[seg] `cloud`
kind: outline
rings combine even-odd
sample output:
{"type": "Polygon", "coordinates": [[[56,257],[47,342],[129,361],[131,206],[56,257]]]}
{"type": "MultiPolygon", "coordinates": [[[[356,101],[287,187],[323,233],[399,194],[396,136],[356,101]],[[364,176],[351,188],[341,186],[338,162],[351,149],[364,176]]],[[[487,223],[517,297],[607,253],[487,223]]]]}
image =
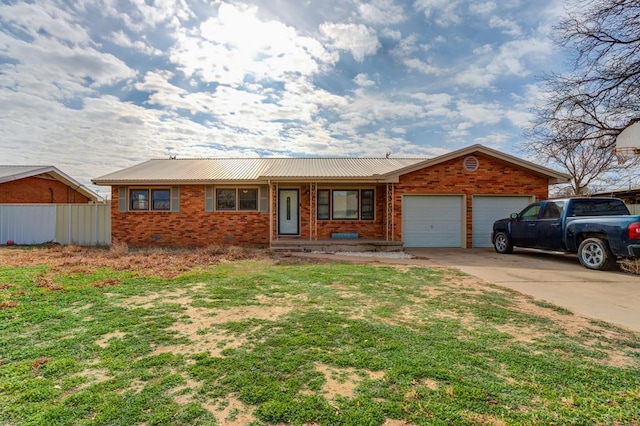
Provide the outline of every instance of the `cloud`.
{"type": "Polygon", "coordinates": [[[396,41],[397,41],[401,40],[402,36],[402,32],[398,30],[394,30],[389,28],[383,28],[379,33],[380,36],[386,38],[396,41]]]}
{"type": "Polygon", "coordinates": [[[162,51],[148,44],[141,40],[133,41],[124,31],[120,30],[112,32],[109,37],[113,43],[122,47],[133,49],[142,53],[149,55],[153,55],[158,56],[162,55],[162,51]]]}
{"type": "Polygon", "coordinates": [[[480,124],[486,125],[499,123],[503,119],[504,114],[499,105],[495,103],[490,103],[474,104],[464,100],[462,100],[457,102],[456,107],[458,114],[464,119],[475,125],[480,124]]]}
{"type": "Polygon", "coordinates": [[[498,78],[513,76],[523,78],[532,74],[532,68],[529,66],[547,58],[553,50],[550,40],[533,37],[531,38],[511,41],[502,44],[495,55],[492,50],[482,48],[475,51],[478,55],[476,62],[471,64],[464,70],[458,73],[454,79],[459,85],[482,89],[491,88],[498,78]]]}
{"type": "Polygon", "coordinates": [[[416,0],[414,4],[416,11],[423,13],[425,17],[442,27],[447,27],[454,24],[459,24],[462,20],[460,13],[458,10],[460,4],[459,0],[416,0]]]}
{"type": "Polygon", "coordinates": [[[496,3],[493,1],[489,1],[485,2],[479,3],[474,3],[469,5],[469,10],[472,14],[479,15],[486,15],[492,12],[496,9],[496,3]]]}
{"type": "Polygon", "coordinates": [[[320,27],[321,32],[336,49],[349,51],[357,62],[362,62],[366,56],[374,55],[380,46],[376,33],[371,29],[361,24],[324,23],[320,27]]]}
{"type": "Polygon", "coordinates": [[[288,81],[291,75],[310,76],[320,72],[325,65],[334,63],[338,58],[328,52],[316,39],[298,36],[295,29],[275,21],[263,22],[257,19],[257,8],[240,8],[222,3],[217,17],[206,19],[197,29],[182,28],[176,32],[176,43],[169,51],[169,59],[187,76],[221,84],[240,85],[248,78],[256,80],[288,81]]]}
{"type": "Polygon", "coordinates": [[[354,83],[360,87],[372,87],[376,85],[374,81],[370,79],[368,75],[363,73],[360,73],[353,79],[354,83]]]}
{"type": "Polygon", "coordinates": [[[0,5],[0,14],[4,23],[19,34],[33,38],[38,38],[43,37],[50,38],[75,45],[85,45],[90,44],[91,40],[88,32],[76,21],[76,17],[60,8],[54,6],[44,2],[38,3],[33,4],[23,3],[19,3],[11,5],[6,4],[0,5]]]}
{"type": "Polygon", "coordinates": [[[451,119],[455,118],[456,114],[452,107],[453,98],[450,94],[444,93],[429,94],[423,93],[419,93],[411,96],[414,99],[421,103],[425,111],[425,115],[429,117],[435,117],[451,119]]]}
{"type": "Polygon", "coordinates": [[[376,24],[391,25],[398,24],[406,20],[404,13],[403,6],[397,4],[392,0],[374,0],[369,3],[363,3],[358,5],[359,14],[363,21],[369,24],[376,24]]]}
{"type": "Polygon", "coordinates": [[[511,20],[503,19],[497,16],[492,16],[489,21],[489,28],[502,28],[504,33],[513,36],[518,36],[522,34],[522,31],[520,27],[516,22],[511,20]]]}
{"type": "Polygon", "coordinates": [[[414,33],[400,41],[400,42],[391,52],[393,56],[397,58],[400,63],[410,70],[417,71],[424,74],[438,75],[442,74],[444,70],[429,63],[424,57],[431,47],[430,45],[418,42],[418,36],[414,33]]]}

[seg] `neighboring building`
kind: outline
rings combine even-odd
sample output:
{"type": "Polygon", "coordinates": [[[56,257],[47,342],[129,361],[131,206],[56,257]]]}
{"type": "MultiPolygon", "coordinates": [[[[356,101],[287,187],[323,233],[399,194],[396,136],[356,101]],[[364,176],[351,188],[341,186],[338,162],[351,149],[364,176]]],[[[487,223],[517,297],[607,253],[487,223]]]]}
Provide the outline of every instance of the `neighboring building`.
{"type": "Polygon", "coordinates": [[[112,186],[112,243],[124,243],[134,246],[206,246],[216,244],[268,247],[281,240],[315,240],[350,237],[361,239],[400,242],[406,247],[489,247],[492,221],[521,209],[529,202],[547,198],[549,184],[564,183],[570,179],[567,175],[479,145],[467,148],[431,159],[399,158],[287,158],[187,159],[152,160],[94,179],[96,185],[112,186]]]}
{"type": "Polygon", "coordinates": [[[631,205],[640,204],[640,188],[631,188],[624,190],[615,190],[590,194],[590,196],[599,197],[612,197],[619,198],[623,199],[626,203],[631,205]]]}
{"type": "Polygon", "coordinates": [[[79,183],[53,166],[32,166],[0,165],[0,204],[59,204],[96,202],[99,198],[96,194],[88,190],[79,183]]]}

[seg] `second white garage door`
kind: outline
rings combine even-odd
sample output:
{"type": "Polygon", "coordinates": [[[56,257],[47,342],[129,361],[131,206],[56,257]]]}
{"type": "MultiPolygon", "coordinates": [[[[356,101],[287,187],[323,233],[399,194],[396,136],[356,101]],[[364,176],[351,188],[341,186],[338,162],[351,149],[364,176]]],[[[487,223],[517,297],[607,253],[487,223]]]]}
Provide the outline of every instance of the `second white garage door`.
{"type": "Polygon", "coordinates": [[[508,217],[512,212],[519,212],[531,202],[531,197],[525,196],[473,196],[473,218],[472,222],[473,232],[473,236],[472,241],[473,247],[492,247],[491,236],[493,223],[499,219],[508,217]]]}
{"type": "Polygon", "coordinates": [[[463,209],[463,197],[455,195],[422,195],[418,196],[406,195],[403,198],[403,241],[405,247],[462,247],[463,237],[462,233],[463,225],[462,215],[463,209]]]}

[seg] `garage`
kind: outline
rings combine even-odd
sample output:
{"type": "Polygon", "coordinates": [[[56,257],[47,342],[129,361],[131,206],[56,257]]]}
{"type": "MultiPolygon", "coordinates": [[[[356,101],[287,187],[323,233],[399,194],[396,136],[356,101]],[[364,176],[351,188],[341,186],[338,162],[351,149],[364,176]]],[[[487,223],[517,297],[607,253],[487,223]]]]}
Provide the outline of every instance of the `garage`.
{"type": "Polygon", "coordinates": [[[459,195],[404,195],[403,200],[403,239],[405,247],[463,247],[463,196],[459,195]]]}
{"type": "Polygon", "coordinates": [[[507,217],[514,212],[519,212],[530,203],[532,198],[528,196],[473,196],[472,242],[473,247],[492,247],[491,236],[493,223],[499,219],[507,217]]]}

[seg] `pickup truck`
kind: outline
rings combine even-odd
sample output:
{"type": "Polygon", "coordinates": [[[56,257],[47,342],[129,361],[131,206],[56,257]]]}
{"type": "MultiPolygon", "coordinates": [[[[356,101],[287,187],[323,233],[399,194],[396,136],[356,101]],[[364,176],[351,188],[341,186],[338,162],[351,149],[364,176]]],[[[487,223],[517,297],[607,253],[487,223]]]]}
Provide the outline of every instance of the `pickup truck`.
{"type": "Polygon", "coordinates": [[[600,270],[612,269],[619,258],[636,258],[640,256],[640,216],[632,216],[623,201],[617,198],[594,198],[569,198],[540,201],[527,206],[519,213],[512,213],[510,218],[497,220],[493,225],[492,240],[496,252],[504,254],[511,253],[514,247],[531,248],[572,253],[577,253],[580,263],[589,269],[600,270]]]}

